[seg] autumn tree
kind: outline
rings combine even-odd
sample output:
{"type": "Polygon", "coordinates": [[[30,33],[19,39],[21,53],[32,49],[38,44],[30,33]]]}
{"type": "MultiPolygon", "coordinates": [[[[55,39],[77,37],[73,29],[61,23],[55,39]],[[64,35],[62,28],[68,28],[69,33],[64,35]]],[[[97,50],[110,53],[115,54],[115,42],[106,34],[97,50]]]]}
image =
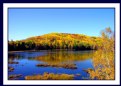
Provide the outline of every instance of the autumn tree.
{"type": "Polygon", "coordinates": [[[115,74],[114,65],[114,33],[112,32],[110,28],[107,28],[101,32],[102,43],[101,45],[102,47],[95,52],[93,56],[94,70],[88,70],[90,74],[90,78],[92,79],[96,78],[97,79],[102,79],[102,80],[104,79],[108,80],[112,79],[110,80],[114,79],[115,74]]]}

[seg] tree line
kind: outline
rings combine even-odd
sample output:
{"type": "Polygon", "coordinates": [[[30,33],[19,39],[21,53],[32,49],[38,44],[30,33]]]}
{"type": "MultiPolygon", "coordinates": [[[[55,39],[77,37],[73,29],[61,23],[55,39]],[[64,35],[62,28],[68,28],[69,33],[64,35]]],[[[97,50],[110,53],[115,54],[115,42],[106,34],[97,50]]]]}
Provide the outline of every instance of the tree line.
{"type": "Polygon", "coordinates": [[[10,51],[25,50],[41,50],[56,49],[66,49],[81,50],[93,50],[99,48],[97,47],[101,47],[101,43],[102,39],[99,37],[92,37],[81,34],[77,34],[61,33],[50,33],[48,34],[44,34],[46,35],[31,37],[24,40],[14,41],[12,41],[12,40],[8,42],[8,50],[10,51]]]}

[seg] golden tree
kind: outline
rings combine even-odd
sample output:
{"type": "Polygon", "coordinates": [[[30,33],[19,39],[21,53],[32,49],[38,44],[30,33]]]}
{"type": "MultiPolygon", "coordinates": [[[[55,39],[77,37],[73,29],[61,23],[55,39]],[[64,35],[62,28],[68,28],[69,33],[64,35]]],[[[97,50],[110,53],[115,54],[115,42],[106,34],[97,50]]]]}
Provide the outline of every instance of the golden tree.
{"type": "Polygon", "coordinates": [[[102,47],[95,52],[93,57],[94,69],[95,70],[88,70],[88,73],[90,73],[90,78],[92,79],[96,78],[97,79],[102,79],[100,80],[104,79],[108,80],[112,79],[110,80],[114,79],[115,74],[113,73],[115,73],[114,66],[115,65],[114,60],[114,35],[110,28],[107,28],[101,32],[102,44],[101,42],[102,46],[102,47]]]}

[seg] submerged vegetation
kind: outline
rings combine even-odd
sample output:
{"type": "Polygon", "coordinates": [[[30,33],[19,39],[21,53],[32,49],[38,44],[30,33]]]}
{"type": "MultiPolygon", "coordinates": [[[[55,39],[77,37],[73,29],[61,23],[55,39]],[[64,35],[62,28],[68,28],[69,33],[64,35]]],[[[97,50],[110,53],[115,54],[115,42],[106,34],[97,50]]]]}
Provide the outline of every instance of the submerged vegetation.
{"type": "Polygon", "coordinates": [[[77,69],[76,64],[38,64],[35,66],[40,67],[60,67],[68,69],[77,69]]]}
{"type": "Polygon", "coordinates": [[[63,74],[59,74],[49,73],[45,72],[43,75],[37,74],[39,75],[35,75],[27,76],[24,78],[27,80],[73,80],[74,76],[75,75],[63,74]]]}
{"type": "Polygon", "coordinates": [[[18,64],[20,62],[9,61],[8,64],[18,64]]]}
{"type": "Polygon", "coordinates": [[[47,34],[40,36],[31,37],[24,40],[16,41],[9,41],[8,45],[9,47],[8,49],[10,50],[8,51],[24,50],[41,50],[46,49],[44,50],[53,49],[67,49],[82,50],[89,50],[96,49],[101,46],[101,38],[99,37],[92,37],[80,34],[76,34],[62,33],[49,33],[51,34],[47,34]]]}
{"type": "Polygon", "coordinates": [[[11,72],[15,69],[14,68],[9,66],[8,67],[8,71],[11,72]]]}
{"type": "Polygon", "coordinates": [[[23,75],[19,74],[14,74],[16,75],[10,75],[9,77],[10,81],[12,79],[17,79],[21,77],[23,75]]]}

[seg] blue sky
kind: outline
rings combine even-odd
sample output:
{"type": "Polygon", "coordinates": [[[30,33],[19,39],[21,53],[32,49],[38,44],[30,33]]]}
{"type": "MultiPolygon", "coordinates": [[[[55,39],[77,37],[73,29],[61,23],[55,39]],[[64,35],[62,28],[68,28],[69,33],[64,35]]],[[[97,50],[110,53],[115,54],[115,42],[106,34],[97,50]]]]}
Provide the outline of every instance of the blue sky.
{"type": "Polygon", "coordinates": [[[10,8],[8,12],[9,18],[9,40],[19,40],[24,39],[29,37],[41,35],[54,32],[67,33],[72,33],[83,34],[91,36],[98,36],[100,35],[100,31],[106,28],[106,27],[110,27],[114,32],[114,9],[49,9],[51,8],[45,9],[14,9],[10,8]]]}

